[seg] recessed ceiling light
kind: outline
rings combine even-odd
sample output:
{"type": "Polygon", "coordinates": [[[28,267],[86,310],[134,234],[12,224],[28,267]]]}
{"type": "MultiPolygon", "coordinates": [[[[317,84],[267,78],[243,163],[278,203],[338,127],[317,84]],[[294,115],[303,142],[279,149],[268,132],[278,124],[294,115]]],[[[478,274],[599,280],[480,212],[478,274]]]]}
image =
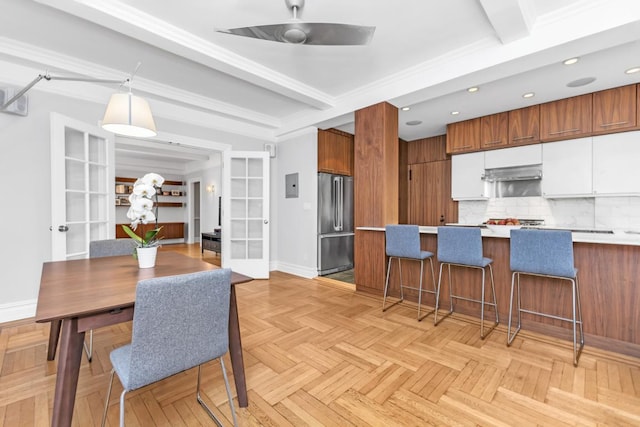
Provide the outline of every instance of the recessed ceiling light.
{"type": "Polygon", "coordinates": [[[630,68],[625,71],[626,74],[631,74],[635,73],[640,72],[640,67],[632,67],[634,68],[630,68]]]}
{"type": "Polygon", "coordinates": [[[474,93],[478,91],[480,89],[477,87],[471,87],[466,90],[470,93],[474,93]]]}
{"type": "Polygon", "coordinates": [[[563,63],[565,65],[572,65],[578,62],[579,60],[578,56],[573,58],[566,59],[563,63]]]}
{"type": "Polygon", "coordinates": [[[535,93],[533,92],[529,92],[524,94],[521,96],[524,98],[531,98],[535,96],[535,93]]]}
{"type": "Polygon", "coordinates": [[[409,111],[410,109],[410,107],[404,106],[406,107],[402,107],[401,110],[404,111],[409,111]]]}
{"type": "Polygon", "coordinates": [[[449,114],[454,115],[458,115],[459,113],[459,111],[451,111],[451,113],[449,114]]]}
{"type": "Polygon", "coordinates": [[[579,87],[587,85],[595,81],[597,79],[594,77],[587,77],[579,79],[578,79],[571,82],[567,83],[566,87],[579,87]]]}
{"type": "Polygon", "coordinates": [[[422,123],[422,121],[420,120],[414,120],[406,122],[407,125],[412,126],[418,125],[422,123]]]}

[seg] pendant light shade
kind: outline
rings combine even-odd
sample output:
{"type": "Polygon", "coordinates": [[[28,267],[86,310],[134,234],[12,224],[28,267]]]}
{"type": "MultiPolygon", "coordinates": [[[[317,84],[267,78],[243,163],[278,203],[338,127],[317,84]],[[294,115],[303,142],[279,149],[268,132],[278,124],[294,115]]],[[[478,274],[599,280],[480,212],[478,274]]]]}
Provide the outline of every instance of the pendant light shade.
{"type": "Polygon", "coordinates": [[[113,133],[127,136],[138,137],[151,137],[157,135],[156,128],[148,102],[143,98],[133,95],[130,93],[117,93],[112,95],[107,106],[102,123],[102,128],[113,133]]]}

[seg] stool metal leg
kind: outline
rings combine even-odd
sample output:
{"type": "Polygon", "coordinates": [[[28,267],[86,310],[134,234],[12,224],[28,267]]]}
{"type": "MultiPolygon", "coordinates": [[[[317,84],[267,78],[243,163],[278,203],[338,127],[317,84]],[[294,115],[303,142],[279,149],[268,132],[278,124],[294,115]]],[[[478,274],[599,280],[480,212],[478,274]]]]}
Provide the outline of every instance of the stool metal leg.
{"type": "Polygon", "coordinates": [[[511,291],[510,296],[509,315],[507,339],[507,345],[510,346],[521,327],[521,323],[520,286],[520,276],[518,272],[514,272],[512,275],[511,291]],[[512,336],[511,333],[512,317],[513,306],[514,290],[514,286],[517,279],[517,327],[512,336]]]}
{"type": "Polygon", "coordinates": [[[434,326],[436,326],[444,319],[450,315],[453,311],[453,307],[451,295],[452,294],[451,289],[451,275],[450,266],[451,265],[447,264],[449,268],[448,270],[449,276],[449,289],[450,309],[448,313],[441,317],[440,322],[438,319],[439,299],[441,290],[442,274],[445,263],[441,263],[439,270],[439,276],[437,288],[436,293],[436,299],[434,315],[434,326]]]}
{"type": "Polygon", "coordinates": [[[580,304],[578,284],[578,280],[577,275],[574,280],[571,280],[572,284],[572,289],[573,305],[572,309],[573,313],[573,330],[574,366],[578,366],[578,360],[580,356],[584,346],[584,340],[582,318],[581,308],[580,304]],[[577,334],[576,324],[579,324],[580,332],[580,345],[578,348],[576,332],[577,334]],[[578,315],[578,320],[576,320],[576,310],[578,315]]]}
{"type": "Polygon", "coordinates": [[[418,309],[417,320],[420,321],[422,320],[420,316],[421,307],[422,293],[423,278],[424,260],[420,260],[420,277],[419,282],[418,303],[418,309]]]}
{"type": "Polygon", "coordinates": [[[494,280],[493,275],[492,268],[491,264],[488,265],[489,269],[491,282],[491,287],[493,298],[493,303],[485,303],[485,279],[486,273],[485,268],[482,268],[482,285],[481,308],[481,327],[480,336],[483,340],[490,332],[494,330],[499,323],[499,317],[497,307],[497,300],[495,292],[494,280]],[[496,319],[494,323],[488,330],[485,334],[484,329],[484,311],[485,305],[489,305],[494,307],[496,319]]]}
{"type": "MultiPolygon", "coordinates": [[[[387,270],[383,300],[383,312],[387,310],[389,308],[403,301],[403,296],[402,283],[400,289],[401,295],[400,299],[387,307],[386,305],[386,301],[388,290],[390,271],[391,271],[392,259],[395,257],[389,257],[388,263],[387,270]]],[[[400,265],[400,259],[398,259],[399,267],[400,265]]]]}

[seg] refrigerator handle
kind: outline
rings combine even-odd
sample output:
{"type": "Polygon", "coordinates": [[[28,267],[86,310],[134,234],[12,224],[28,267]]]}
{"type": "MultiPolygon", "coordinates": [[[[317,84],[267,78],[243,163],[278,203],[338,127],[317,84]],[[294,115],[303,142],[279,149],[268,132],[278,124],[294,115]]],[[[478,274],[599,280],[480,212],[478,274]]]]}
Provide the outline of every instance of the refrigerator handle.
{"type": "Polygon", "coordinates": [[[333,219],[333,227],[334,231],[342,231],[342,220],[341,216],[342,210],[342,186],[341,177],[333,177],[332,195],[333,219]]]}
{"type": "Polygon", "coordinates": [[[344,182],[342,177],[338,177],[339,183],[339,189],[338,212],[338,231],[343,231],[343,220],[344,208],[343,204],[344,196],[344,182]]]}

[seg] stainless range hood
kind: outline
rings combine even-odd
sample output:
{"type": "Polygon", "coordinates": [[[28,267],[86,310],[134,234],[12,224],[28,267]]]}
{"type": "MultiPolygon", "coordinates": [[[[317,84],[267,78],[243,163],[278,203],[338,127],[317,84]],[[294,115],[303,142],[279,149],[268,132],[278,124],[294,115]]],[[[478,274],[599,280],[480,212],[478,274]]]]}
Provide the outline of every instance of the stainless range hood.
{"type": "Polygon", "coordinates": [[[510,167],[490,169],[486,169],[482,178],[485,182],[486,189],[489,196],[493,198],[510,197],[528,197],[541,196],[542,164],[533,165],[510,167]]]}

